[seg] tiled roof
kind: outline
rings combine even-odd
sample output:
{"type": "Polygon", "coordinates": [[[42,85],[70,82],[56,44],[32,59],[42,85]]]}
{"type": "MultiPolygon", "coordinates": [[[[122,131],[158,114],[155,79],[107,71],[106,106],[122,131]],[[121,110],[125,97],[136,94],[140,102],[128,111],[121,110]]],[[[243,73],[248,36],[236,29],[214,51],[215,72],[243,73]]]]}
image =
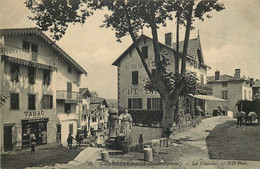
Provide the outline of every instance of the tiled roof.
{"type": "Polygon", "coordinates": [[[101,103],[107,107],[108,107],[108,105],[105,99],[104,98],[92,97],[90,99],[90,105],[93,104],[101,104],[101,103]]]}
{"type": "MultiPolygon", "coordinates": [[[[236,79],[232,76],[224,74],[225,75],[220,75],[220,79],[218,80],[222,81],[227,81],[236,79]]],[[[215,76],[209,76],[207,77],[208,81],[215,81],[215,76]]]]}
{"type": "MultiPolygon", "coordinates": [[[[201,47],[199,38],[194,38],[196,39],[190,39],[189,42],[187,52],[187,57],[193,59],[195,59],[195,56],[198,48],[202,48],[201,47]]],[[[115,60],[112,64],[112,65],[117,66],[120,61],[128,52],[134,48],[134,44],[133,43],[115,60]]],[[[175,53],[176,43],[173,43],[173,47],[169,47],[169,46],[159,42],[159,45],[167,48],[174,51],[175,53]]],[[[151,40],[153,39],[143,34],[137,38],[137,42],[139,43],[143,38],[151,39],[151,40]]],[[[184,42],[185,41],[180,41],[179,44],[179,49],[180,53],[182,53],[184,42]]],[[[207,66],[205,67],[210,68],[209,66],[204,63],[203,55],[201,49],[202,59],[202,65],[207,66]]]]}
{"type": "MultiPolygon", "coordinates": [[[[199,44],[200,46],[199,38],[194,38],[196,39],[190,39],[189,42],[187,51],[187,55],[192,58],[195,58],[198,46],[199,44]]],[[[185,41],[180,41],[179,44],[179,50],[181,54],[183,52],[184,42],[185,41]]],[[[176,43],[177,42],[173,43],[173,49],[176,50],[176,43]]]]}
{"type": "Polygon", "coordinates": [[[18,28],[16,29],[0,29],[0,35],[6,36],[19,35],[34,35],[38,37],[44,41],[52,48],[61,55],[64,59],[75,67],[77,71],[78,71],[81,73],[86,75],[87,77],[87,72],[75,61],[64,51],[40,30],[41,29],[35,28],[18,28]]]}

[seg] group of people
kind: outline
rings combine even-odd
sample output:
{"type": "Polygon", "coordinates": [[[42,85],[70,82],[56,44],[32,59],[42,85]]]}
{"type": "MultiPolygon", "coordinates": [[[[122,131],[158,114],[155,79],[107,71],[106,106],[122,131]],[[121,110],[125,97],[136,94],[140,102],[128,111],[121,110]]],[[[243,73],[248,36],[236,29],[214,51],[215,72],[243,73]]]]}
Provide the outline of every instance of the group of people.
{"type": "Polygon", "coordinates": [[[71,133],[70,133],[67,139],[68,146],[71,150],[72,146],[73,140],[76,140],[76,147],[78,148],[82,147],[83,142],[83,138],[78,132],[75,139],[74,137],[73,137],[71,133]]]}
{"type": "Polygon", "coordinates": [[[46,144],[47,142],[47,132],[44,130],[40,130],[39,132],[35,132],[35,130],[32,130],[30,136],[29,135],[30,139],[31,151],[31,154],[34,153],[35,153],[35,148],[37,143],[37,139],[35,133],[38,133],[38,144],[46,144]]]}

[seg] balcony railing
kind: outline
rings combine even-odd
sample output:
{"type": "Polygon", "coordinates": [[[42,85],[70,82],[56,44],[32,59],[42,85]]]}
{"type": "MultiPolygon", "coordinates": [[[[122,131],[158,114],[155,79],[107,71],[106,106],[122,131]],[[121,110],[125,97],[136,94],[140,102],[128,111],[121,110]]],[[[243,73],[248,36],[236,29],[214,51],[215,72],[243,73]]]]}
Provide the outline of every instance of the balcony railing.
{"type": "Polygon", "coordinates": [[[207,85],[197,84],[197,89],[198,93],[203,94],[212,94],[213,92],[212,86],[205,84],[207,85]]]}
{"type": "Polygon", "coordinates": [[[70,92],[62,90],[58,90],[60,91],[56,91],[56,99],[65,99],[63,100],[68,99],[72,99],[74,100],[81,99],[81,96],[79,92],[70,92]]]}
{"type": "Polygon", "coordinates": [[[4,44],[5,45],[1,46],[2,50],[4,54],[4,55],[20,59],[28,61],[31,61],[37,63],[53,66],[57,67],[58,62],[57,57],[52,56],[42,55],[42,54],[30,51],[10,45],[4,44]]]}

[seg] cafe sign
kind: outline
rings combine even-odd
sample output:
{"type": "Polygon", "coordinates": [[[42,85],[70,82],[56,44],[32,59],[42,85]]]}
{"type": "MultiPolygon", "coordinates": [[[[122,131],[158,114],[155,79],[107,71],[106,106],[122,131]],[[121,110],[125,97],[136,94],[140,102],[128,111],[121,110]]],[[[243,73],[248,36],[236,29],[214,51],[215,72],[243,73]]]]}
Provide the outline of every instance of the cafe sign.
{"type": "Polygon", "coordinates": [[[44,111],[43,110],[39,111],[41,110],[38,111],[34,110],[32,111],[26,111],[24,112],[25,116],[26,117],[30,117],[43,116],[44,115],[44,111]]]}

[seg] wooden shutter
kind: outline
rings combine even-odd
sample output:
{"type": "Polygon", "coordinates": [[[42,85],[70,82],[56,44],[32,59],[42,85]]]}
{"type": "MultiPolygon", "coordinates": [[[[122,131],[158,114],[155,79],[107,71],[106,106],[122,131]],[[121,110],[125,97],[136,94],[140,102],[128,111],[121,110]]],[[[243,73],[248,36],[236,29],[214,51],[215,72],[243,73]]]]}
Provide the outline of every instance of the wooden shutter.
{"type": "Polygon", "coordinates": [[[142,46],[142,54],[145,59],[149,58],[148,57],[148,46],[144,46],[143,48],[142,46]]]}
{"type": "Polygon", "coordinates": [[[151,109],[151,98],[147,98],[147,109],[151,109]]]}

